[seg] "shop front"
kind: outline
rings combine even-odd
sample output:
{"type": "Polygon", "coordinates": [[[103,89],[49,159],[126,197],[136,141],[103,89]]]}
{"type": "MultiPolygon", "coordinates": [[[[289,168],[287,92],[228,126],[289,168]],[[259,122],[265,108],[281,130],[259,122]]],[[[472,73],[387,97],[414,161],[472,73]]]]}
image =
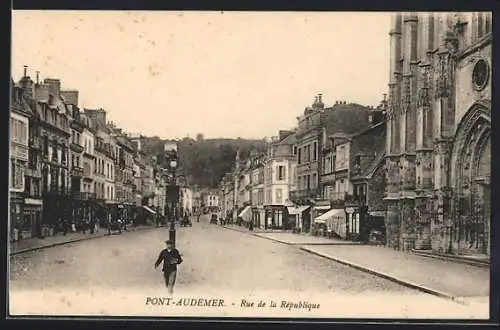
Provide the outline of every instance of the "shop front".
{"type": "Polygon", "coordinates": [[[299,205],[297,206],[287,206],[286,208],[288,215],[288,223],[292,230],[297,233],[304,232],[308,232],[307,220],[310,216],[310,206],[306,205],[299,205]]]}
{"type": "Polygon", "coordinates": [[[347,230],[346,213],[344,209],[334,208],[329,210],[316,218],[314,221],[317,226],[321,228],[321,231],[318,231],[320,235],[330,238],[334,238],[343,239],[347,238],[347,230]]]}
{"type": "Polygon", "coordinates": [[[266,222],[264,210],[262,206],[252,206],[252,222],[254,227],[257,228],[265,228],[266,224],[266,222]]]}
{"type": "Polygon", "coordinates": [[[41,235],[42,211],[43,203],[41,199],[26,198],[24,203],[23,218],[23,224],[22,228],[23,232],[30,233],[30,237],[40,237],[41,235]]]}
{"type": "Polygon", "coordinates": [[[326,231],[324,224],[320,222],[316,222],[315,219],[316,219],[327,212],[331,209],[331,206],[329,201],[317,201],[313,207],[312,209],[311,218],[315,220],[312,223],[311,230],[312,230],[311,234],[316,235],[323,235],[326,231]]]}
{"type": "Polygon", "coordinates": [[[10,192],[10,224],[11,240],[16,241],[20,239],[23,231],[23,212],[24,198],[21,193],[14,192],[10,192]]]}
{"type": "Polygon", "coordinates": [[[290,229],[288,225],[288,215],[285,206],[276,205],[274,206],[265,206],[264,210],[265,214],[266,223],[265,224],[265,229],[290,229]]]}

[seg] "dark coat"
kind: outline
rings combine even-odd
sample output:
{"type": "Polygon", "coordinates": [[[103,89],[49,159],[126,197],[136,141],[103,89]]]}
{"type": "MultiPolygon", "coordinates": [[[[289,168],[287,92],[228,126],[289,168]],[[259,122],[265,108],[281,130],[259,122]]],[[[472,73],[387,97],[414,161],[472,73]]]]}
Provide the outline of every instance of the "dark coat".
{"type": "Polygon", "coordinates": [[[168,271],[175,270],[177,269],[177,265],[182,263],[182,258],[178,250],[174,248],[173,249],[169,251],[166,249],[162,250],[159,255],[157,260],[155,263],[155,267],[157,267],[163,262],[162,272],[163,271],[168,271]]]}

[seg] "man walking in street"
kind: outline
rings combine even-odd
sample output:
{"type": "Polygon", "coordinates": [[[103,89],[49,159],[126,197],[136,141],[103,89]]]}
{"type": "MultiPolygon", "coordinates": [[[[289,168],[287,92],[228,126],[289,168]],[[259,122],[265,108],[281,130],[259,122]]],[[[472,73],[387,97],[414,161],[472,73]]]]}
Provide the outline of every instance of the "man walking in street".
{"type": "Polygon", "coordinates": [[[178,250],[174,248],[173,242],[170,240],[165,241],[167,248],[161,251],[157,260],[154,266],[156,269],[163,261],[163,266],[162,270],[164,274],[165,284],[167,286],[169,294],[173,294],[173,291],[176,279],[177,271],[177,265],[182,263],[182,259],[180,254],[178,250]]]}

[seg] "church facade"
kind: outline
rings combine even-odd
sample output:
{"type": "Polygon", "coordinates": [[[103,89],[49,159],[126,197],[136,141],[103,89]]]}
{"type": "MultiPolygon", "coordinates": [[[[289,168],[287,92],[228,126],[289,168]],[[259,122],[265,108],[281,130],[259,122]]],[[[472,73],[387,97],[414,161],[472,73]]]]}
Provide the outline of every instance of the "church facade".
{"type": "Polygon", "coordinates": [[[385,197],[387,204],[386,226],[388,246],[400,250],[428,250],[445,254],[490,256],[490,225],[491,215],[490,192],[491,150],[491,109],[492,17],[491,13],[476,12],[472,13],[398,13],[393,15],[390,34],[390,66],[389,103],[386,148],[386,166],[387,184],[385,197]]]}

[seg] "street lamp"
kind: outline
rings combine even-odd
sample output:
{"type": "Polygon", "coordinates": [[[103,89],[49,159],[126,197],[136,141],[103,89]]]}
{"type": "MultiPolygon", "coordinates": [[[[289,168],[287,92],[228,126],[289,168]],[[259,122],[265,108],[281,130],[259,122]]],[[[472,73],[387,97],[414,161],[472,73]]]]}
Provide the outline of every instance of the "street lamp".
{"type": "Polygon", "coordinates": [[[175,225],[176,215],[176,204],[178,200],[179,196],[179,186],[176,185],[176,172],[178,164],[177,147],[177,143],[165,143],[164,147],[165,159],[168,166],[168,169],[171,175],[169,184],[167,188],[166,200],[165,204],[165,208],[168,209],[170,200],[170,213],[169,240],[171,240],[175,247],[176,235],[175,225]]]}

